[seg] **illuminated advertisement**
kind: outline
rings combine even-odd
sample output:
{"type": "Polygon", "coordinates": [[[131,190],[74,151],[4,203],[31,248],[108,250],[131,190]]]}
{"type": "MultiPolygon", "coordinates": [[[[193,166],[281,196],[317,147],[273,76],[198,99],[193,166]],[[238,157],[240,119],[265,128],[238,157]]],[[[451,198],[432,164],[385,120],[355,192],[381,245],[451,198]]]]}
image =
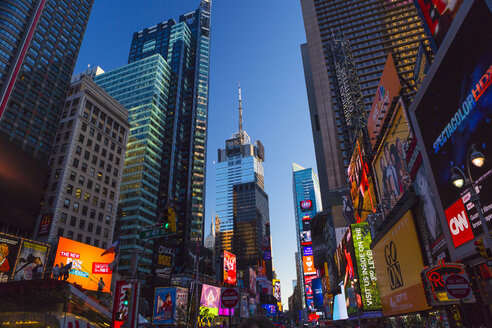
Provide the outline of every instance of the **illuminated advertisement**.
{"type": "Polygon", "coordinates": [[[305,292],[306,298],[312,298],[313,294],[312,285],[312,280],[317,278],[317,276],[315,275],[311,275],[307,276],[304,276],[304,280],[305,292]]]}
{"type": "Polygon", "coordinates": [[[221,288],[205,284],[203,284],[202,289],[200,305],[200,314],[203,315],[206,311],[209,316],[218,316],[218,311],[220,299],[221,288]]]}
{"type": "Polygon", "coordinates": [[[364,310],[381,310],[381,302],[379,294],[374,261],[372,252],[370,248],[372,240],[368,223],[364,222],[365,223],[352,224],[351,227],[353,238],[354,249],[358,271],[358,281],[364,310]]]}
{"type": "Polygon", "coordinates": [[[260,306],[265,309],[267,317],[268,316],[276,316],[276,305],[274,304],[263,304],[260,306]]]}
{"type": "Polygon", "coordinates": [[[53,214],[46,214],[42,215],[39,226],[37,235],[38,237],[48,235],[50,231],[52,220],[53,222],[53,214]]]}
{"type": "Polygon", "coordinates": [[[386,316],[422,311],[429,309],[427,303],[420,273],[423,268],[423,260],[412,213],[409,211],[377,242],[372,250],[374,255],[374,260],[376,267],[376,273],[381,300],[383,314],[386,316]]]}
{"type": "Polygon", "coordinates": [[[49,250],[50,246],[47,244],[37,242],[29,240],[23,239],[21,248],[17,257],[15,268],[12,279],[15,280],[30,280],[36,278],[36,274],[38,279],[43,278],[47,257],[49,250]],[[36,268],[40,270],[32,270],[36,268]]]}
{"type": "Polygon", "coordinates": [[[419,9],[419,13],[423,21],[427,31],[434,41],[437,47],[440,46],[455,17],[459,10],[463,0],[414,0],[415,5],[419,9]]]}
{"type": "Polygon", "coordinates": [[[256,272],[253,268],[249,268],[249,286],[250,292],[254,295],[256,295],[256,272]]]}
{"type": "Polygon", "coordinates": [[[165,288],[156,288],[155,291],[154,303],[152,319],[152,325],[161,324],[172,324],[173,322],[176,300],[176,287],[167,287],[165,288]]]}
{"type": "Polygon", "coordinates": [[[105,286],[103,292],[109,292],[111,284],[112,272],[108,265],[114,260],[114,253],[108,254],[100,256],[106,250],[61,237],[59,237],[58,245],[55,258],[54,265],[65,266],[71,264],[68,281],[80,285],[84,289],[97,291],[98,287],[98,283],[102,277],[105,286]]]}
{"type": "Polygon", "coordinates": [[[154,261],[155,267],[155,275],[158,277],[169,280],[171,278],[172,262],[173,257],[175,252],[175,248],[164,244],[161,242],[157,242],[155,245],[155,249],[157,249],[156,256],[156,261],[154,261]]]}
{"type": "Polygon", "coordinates": [[[321,278],[316,278],[311,281],[313,293],[313,297],[314,305],[315,309],[322,309],[323,307],[323,293],[322,289],[321,278]]]}
{"type": "Polygon", "coordinates": [[[312,246],[306,246],[304,247],[303,248],[303,256],[311,256],[313,255],[313,251],[312,246]]]}
{"type": "Polygon", "coordinates": [[[368,215],[374,213],[377,202],[375,196],[373,183],[368,164],[365,160],[365,153],[362,139],[362,135],[360,135],[356,143],[355,147],[348,170],[348,177],[350,185],[350,191],[357,222],[361,222],[365,221],[368,215]]]}
{"type": "MultiPolygon", "coordinates": [[[[437,69],[426,77],[431,79],[419,102],[415,102],[412,107],[427,155],[439,195],[433,196],[441,200],[446,218],[446,226],[456,248],[470,242],[474,237],[482,234],[483,230],[476,209],[471,201],[470,194],[464,189],[455,188],[450,181],[452,167],[458,167],[466,171],[467,152],[473,145],[485,155],[485,165],[479,168],[470,163],[471,175],[477,181],[476,188],[479,194],[485,218],[492,216],[492,182],[490,165],[492,158],[490,133],[492,117],[492,60],[492,49],[489,44],[492,37],[492,15],[484,1],[475,1],[468,13],[437,69]],[[456,62],[456,58],[466,58],[466,60],[456,62]]],[[[490,230],[492,227],[492,220],[487,220],[490,230]]]]}
{"type": "Polygon", "coordinates": [[[300,204],[301,210],[304,211],[312,209],[312,201],[310,200],[303,200],[305,201],[301,201],[300,204]]]}
{"type": "Polygon", "coordinates": [[[398,102],[388,128],[373,162],[373,167],[377,182],[381,203],[383,203],[386,214],[389,213],[392,208],[403,195],[412,183],[410,175],[407,169],[406,160],[406,154],[405,149],[409,148],[407,141],[410,134],[410,131],[401,97],[398,102]]]}
{"type": "Polygon", "coordinates": [[[430,305],[435,306],[450,304],[456,304],[460,302],[454,299],[450,299],[446,290],[444,282],[444,276],[454,274],[464,274],[464,268],[462,264],[454,263],[447,263],[440,261],[436,266],[424,268],[421,273],[422,279],[426,285],[427,299],[430,305]]]}
{"type": "Polygon", "coordinates": [[[311,230],[311,226],[310,221],[311,221],[311,217],[307,215],[304,215],[302,219],[302,230],[305,231],[309,231],[311,230]]]}
{"type": "Polygon", "coordinates": [[[21,246],[22,238],[6,234],[0,233],[0,282],[6,282],[10,280],[14,272],[15,265],[18,254],[21,246]]]}
{"type": "Polygon", "coordinates": [[[236,284],[236,256],[228,251],[224,251],[223,257],[224,261],[223,272],[223,281],[229,284],[234,285],[236,284]]]}
{"type": "Polygon", "coordinates": [[[304,275],[312,275],[317,273],[316,270],[315,266],[314,268],[314,263],[313,256],[303,256],[303,261],[304,275]]]}
{"type": "Polygon", "coordinates": [[[393,100],[399,94],[401,87],[393,57],[391,53],[388,55],[386,63],[382,73],[378,87],[372,105],[370,112],[367,118],[367,129],[372,147],[374,147],[377,141],[393,100]]]}
{"type": "Polygon", "coordinates": [[[301,245],[311,245],[312,243],[311,231],[302,231],[301,234],[300,239],[301,245]]]}
{"type": "Polygon", "coordinates": [[[281,289],[280,280],[276,279],[274,279],[272,280],[273,288],[273,296],[278,300],[276,301],[281,302],[281,289]]]}

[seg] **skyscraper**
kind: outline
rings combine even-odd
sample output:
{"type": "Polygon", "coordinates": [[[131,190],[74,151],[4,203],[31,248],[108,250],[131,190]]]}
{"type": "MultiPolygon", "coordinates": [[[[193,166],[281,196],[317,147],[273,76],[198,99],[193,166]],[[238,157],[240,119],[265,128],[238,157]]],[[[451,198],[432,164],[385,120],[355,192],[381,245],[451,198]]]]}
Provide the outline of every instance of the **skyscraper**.
{"type": "Polygon", "coordinates": [[[0,134],[6,137],[15,144],[43,162],[47,163],[55,137],[67,90],[89,17],[93,0],[84,0],[70,1],[66,0],[54,1],[2,0],[0,4],[0,134]]]}
{"type": "Polygon", "coordinates": [[[298,284],[302,289],[303,301],[303,307],[305,307],[308,300],[313,300],[313,295],[307,292],[311,280],[316,277],[316,270],[314,266],[311,232],[310,221],[318,212],[322,211],[322,207],[319,183],[318,179],[312,168],[304,168],[293,162],[293,194],[295,213],[295,218],[297,245],[298,251],[296,254],[296,269],[298,265],[298,284]]]}
{"type": "Polygon", "coordinates": [[[233,186],[237,184],[252,182],[256,182],[261,189],[264,190],[264,175],[262,163],[264,160],[264,148],[260,141],[256,141],[255,144],[251,144],[249,135],[243,130],[242,115],[241,88],[239,88],[239,117],[238,132],[234,133],[230,139],[226,140],[225,149],[218,149],[218,160],[216,172],[216,212],[221,222],[220,228],[221,232],[221,245],[223,249],[231,251],[234,225],[233,198],[233,186]]]}
{"type": "MultiPolygon", "coordinates": [[[[135,240],[141,228],[154,223],[167,206],[173,207],[176,213],[177,233],[172,240],[176,250],[174,268],[181,272],[193,269],[193,261],[187,261],[188,248],[195,250],[197,244],[204,245],[204,199],[208,102],[209,58],[210,46],[210,0],[202,0],[198,10],[181,16],[178,23],[172,19],[134,33],[129,58],[128,65],[97,77],[96,82],[105,88],[107,92],[124,105],[130,112],[129,121],[132,126],[130,133],[128,149],[123,178],[120,206],[124,213],[120,235],[127,243],[126,250],[142,248],[144,243],[135,240]]],[[[152,242],[149,243],[145,258],[145,265],[150,265],[152,242]]],[[[144,266],[142,270],[147,273],[149,268],[144,266]]],[[[123,265],[128,268],[129,261],[123,265]]]]}
{"type": "Polygon", "coordinates": [[[348,125],[351,120],[343,104],[347,99],[343,85],[346,81],[350,82],[350,91],[356,97],[351,100],[361,103],[367,113],[370,108],[389,51],[394,55],[400,78],[407,82],[402,92],[404,96],[411,97],[413,90],[413,70],[420,41],[431,49],[412,1],[402,0],[391,1],[367,0],[327,1],[301,0],[307,43],[301,46],[317,162],[324,208],[339,204],[336,201],[341,200],[340,193],[345,193],[348,186],[346,175],[353,148],[353,139],[347,131],[351,129],[348,125]],[[344,70],[337,72],[337,53],[350,58],[344,70]]]}

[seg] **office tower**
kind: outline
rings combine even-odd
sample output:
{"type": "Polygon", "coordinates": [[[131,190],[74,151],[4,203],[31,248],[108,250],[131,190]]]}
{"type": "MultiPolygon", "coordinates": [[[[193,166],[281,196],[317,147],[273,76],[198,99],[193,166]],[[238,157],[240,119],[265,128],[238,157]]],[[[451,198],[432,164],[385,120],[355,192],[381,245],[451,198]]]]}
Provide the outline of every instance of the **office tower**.
{"type": "Polygon", "coordinates": [[[111,244],[117,215],[117,207],[129,127],[127,110],[110,96],[89,77],[81,74],[70,85],[49,162],[50,171],[39,223],[37,231],[37,240],[52,242],[59,236],[79,241],[93,246],[105,248],[111,244]]]}
{"type": "Polygon", "coordinates": [[[64,103],[67,90],[89,17],[93,0],[61,1],[2,0],[0,4],[0,134],[44,163],[48,162],[64,103]]]}
{"type": "MultiPolygon", "coordinates": [[[[139,233],[144,227],[156,224],[158,209],[159,182],[161,177],[161,164],[163,156],[164,131],[168,106],[168,99],[171,71],[169,65],[160,55],[156,54],[97,76],[94,81],[126,108],[129,113],[128,120],[131,126],[129,135],[120,191],[119,205],[122,215],[118,223],[118,234],[121,241],[119,271],[126,271],[130,269],[130,261],[134,250],[144,250],[146,240],[139,240],[139,233]]],[[[153,241],[151,239],[141,259],[139,270],[145,273],[150,273],[152,258],[153,241]]]]}
{"type": "Polygon", "coordinates": [[[224,149],[218,149],[218,162],[216,166],[216,212],[221,221],[220,229],[221,233],[220,239],[221,247],[225,250],[232,251],[232,245],[234,225],[233,198],[233,186],[237,184],[252,182],[256,182],[261,189],[264,190],[264,174],[262,164],[264,160],[264,148],[260,141],[256,141],[255,144],[251,144],[249,135],[243,130],[242,111],[241,89],[239,86],[239,115],[238,132],[234,133],[230,139],[226,140],[224,149]]]}
{"type": "Polygon", "coordinates": [[[313,296],[306,294],[306,288],[312,279],[317,277],[317,273],[314,264],[311,234],[310,221],[322,208],[319,182],[317,177],[312,168],[304,168],[293,162],[293,194],[295,213],[295,218],[297,245],[298,251],[296,254],[296,264],[299,268],[298,275],[298,283],[301,288],[303,297],[303,307],[305,307],[308,300],[312,300],[313,296]]]}
{"type": "MultiPolygon", "coordinates": [[[[350,100],[357,105],[362,102],[367,114],[371,106],[379,80],[389,52],[394,56],[400,78],[405,81],[403,91],[404,97],[411,97],[413,93],[413,70],[420,41],[430,48],[413,2],[404,0],[391,1],[367,0],[327,1],[301,0],[307,41],[301,48],[313,133],[323,204],[326,209],[333,205],[338,205],[342,195],[347,192],[348,185],[346,175],[353,148],[353,137],[349,131],[354,130],[349,125],[351,118],[343,102],[347,100],[343,83],[349,81],[349,92],[355,97],[350,100]],[[337,73],[337,61],[342,57],[346,57],[344,69],[337,73]]],[[[336,220],[335,227],[342,223],[336,220]]]]}

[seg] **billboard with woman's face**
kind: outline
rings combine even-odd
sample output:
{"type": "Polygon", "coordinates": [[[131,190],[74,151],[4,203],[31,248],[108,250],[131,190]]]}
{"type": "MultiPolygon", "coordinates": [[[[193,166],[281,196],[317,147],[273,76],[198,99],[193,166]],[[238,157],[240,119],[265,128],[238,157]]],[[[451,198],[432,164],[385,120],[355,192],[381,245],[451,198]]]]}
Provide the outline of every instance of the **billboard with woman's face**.
{"type": "Polygon", "coordinates": [[[205,284],[203,284],[202,289],[200,305],[200,313],[208,312],[208,316],[212,315],[213,316],[217,316],[219,307],[220,297],[220,291],[221,291],[220,287],[213,286],[205,284]]]}

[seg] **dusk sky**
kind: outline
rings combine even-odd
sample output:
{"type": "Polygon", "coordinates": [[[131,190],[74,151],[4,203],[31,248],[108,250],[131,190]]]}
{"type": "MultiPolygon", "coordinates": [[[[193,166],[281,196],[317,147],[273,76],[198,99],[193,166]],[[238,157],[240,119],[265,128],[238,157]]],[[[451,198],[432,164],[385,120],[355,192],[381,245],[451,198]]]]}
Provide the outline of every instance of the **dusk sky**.
{"type": "MultiPolygon", "coordinates": [[[[272,233],[274,266],[281,283],[283,305],[288,306],[288,298],[292,293],[292,280],[296,278],[294,254],[296,250],[294,208],[292,190],[292,163],[296,161],[300,166],[316,168],[314,151],[300,50],[300,44],[306,42],[300,5],[300,0],[212,0],[211,63],[210,69],[206,191],[206,236],[209,232],[211,220],[215,205],[215,162],[217,158],[217,149],[224,147],[225,141],[238,129],[238,82],[242,89],[244,127],[252,141],[261,140],[265,147],[265,186],[270,202],[270,218],[272,233]]],[[[134,32],[172,18],[178,20],[179,15],[195,10],[199,4],[200,0],[96,0],[94,5],[75,69],[74,74],[83,71],[88,64],[101,66],[106,72],[122,66],[127,63],[132,36],[134,32]]]]}

